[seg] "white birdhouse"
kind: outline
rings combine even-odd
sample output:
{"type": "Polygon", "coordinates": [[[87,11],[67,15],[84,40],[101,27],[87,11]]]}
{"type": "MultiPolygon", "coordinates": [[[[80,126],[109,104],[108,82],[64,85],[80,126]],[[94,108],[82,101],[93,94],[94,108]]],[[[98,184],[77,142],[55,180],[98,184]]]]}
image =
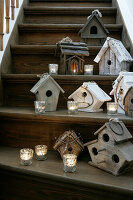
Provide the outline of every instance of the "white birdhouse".
{"type": "Polygon", "coordinates": [[[117,75],[122,71],[129,71],[131,66],[133,62],[133,59],[122,43],[121,41],[108,37],[106,41],[98,54],[94,60],[97,63],[99,63],[99,74],[102,75],[117,75]]]}
{"type": "MultiPolygon", "coordinates": [[[[129,89],[131,94],[132,92],[131,88],[133,87],[133,72],[120,72],[119,76],[118,77],[114,82],[112,92],[111,90],[110,95],[114,95],[115,103],[116,101],[119,105],[118,112],[119,113],[125,114],[125,105],[127,105],[126,109],[129,110],[131,105],[132,108],[133,100],[133,95],[129,95],[129,89]],[[129,100],[130,97],[130,104],[128,102],[128,106],[127,104],[128,100],[129,100]],[[129,96],[129,98],[126,97],[129,96]]],[[[127,113],[128,115],[128,110],[127,113]]],[[[132,111],[133,113],[133,110],[132,111]]]]}
{"type": "Polygon", "coordinates": [[[74,99],[74,101],[77,101],[79,105],[79,111],[92,112],[99,112],[103,110],[100,108],[105,101],[109,101],[112,99],[94,82],[84,82],[82,86],[79,88],[67,98],[72,99],[74,99]]]}
{"type": "Polygon", "coordinates": [[[92,141],[85,144],[88,148],[91,159],[90,163],[89,164],[104,170],[111,173],[115,175],[118,175],[125,172],[133,167],[133,144],[129,141],[128,140],[132,138],[132,136],[127,129],[123,122],[118,120],[119,119],[111,119],[109,122],[104,124],[99,130],[94,133],[94,135],[98,135],[98,139],[92,141]]]}
{"type": "Polygon", "coordinates": [[[46,103],[46,111],[55,111],[57,107],[57,106],[60,90],[63,94],[64,92],[64,91],[54,79],[49,75],[45,75],[41,77],[41,78],[30,91],[35,94],[36,94],[36,99],[39,101],[45,101],[46,103]]]}

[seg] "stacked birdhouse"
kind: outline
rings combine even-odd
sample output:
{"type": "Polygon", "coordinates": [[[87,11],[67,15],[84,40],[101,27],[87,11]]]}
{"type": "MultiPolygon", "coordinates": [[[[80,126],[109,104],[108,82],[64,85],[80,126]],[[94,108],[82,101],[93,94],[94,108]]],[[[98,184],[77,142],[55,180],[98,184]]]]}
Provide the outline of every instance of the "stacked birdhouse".
{"type": "Polygon", "coordinates": [[[96,84],[98,83],[92,82],[84,82],[82,86],[80,87],[73,93],[68,97],[70,99],[74,99],[74,101],[77,101],[79,106],[79,111],[90,112],[99,112],[103,110],[100,108],[105,101],[109,101],[112,99],[96,84]]]}
{"type": "Polygon", "coordinates": [[[130,133],[127,129],[123,122],[118,120],[119,119],[111,119],[110,121],[106,123],[97,131],[93,134],[98,136],[98,139],[92,141],[85,144],[88,148],[91,159],[92,160],[88,163],[91,165],[106,171],[115,175],[118,175],[125,172],[133,167],[133,144],[128,140],[132,138],[132,137],[130,133]]]}
{"type": "Polygon", "coordinates": [[[98,54],[94,60],[97,63],[99,63],[99,74],[102,75],[117,75],[122,71],[129,71],[131,66],[133,62],[133,59],[122,43],[121,41],[108,37],[106,41],[98,54]]]}
{"type": "Polygon", "coordinates": [[[45,101],[46,103],[46,109],[44,110],[49,111],[55,111],[57,107],[58,100],[60,92],[60,90],[63,94],[64,92],[64,91],[54,79],[49,75],[43,75],[40,79],[30,91],[36,95],[36,100],[41,101],[45,101]]]}
{"type": "Polygon", "coordinates": [[[121,72],[117,78],[114,82],[112,92],[111,90],[110,95],[114,95],[115,103],[116,101],[119,105],[118,113],[120,113],[128,115],[129,117],[133,117],[133,72],[121,72]]]}
{"type": "Polygon", "coordinates": [[[53,148],[59,152],[62,158],[63,158],[63,155],[66,154],[74,154],[78,156],[81,151],[83,150],[84,146],[81,140],[80,141],[80,136],[77,136],[75,132],[72,130],[68,130],[70,131],[65,131],[57,140],[53,148]]]}
{"type": "Polygon", "coordinates": [[[100,18],[102,17],[102,14],[98,11],[100,10],[94,10],[90,16],[88,17],[87,21],[84,25],[82,29],[79,32],[80,37],[81,35],[81,41],[86,43],[91,46],[96,45],[103,45],[103,43],[104,43],[106,39],[108,34],[109,34],[108,30],[106,29],[100,18]]]}

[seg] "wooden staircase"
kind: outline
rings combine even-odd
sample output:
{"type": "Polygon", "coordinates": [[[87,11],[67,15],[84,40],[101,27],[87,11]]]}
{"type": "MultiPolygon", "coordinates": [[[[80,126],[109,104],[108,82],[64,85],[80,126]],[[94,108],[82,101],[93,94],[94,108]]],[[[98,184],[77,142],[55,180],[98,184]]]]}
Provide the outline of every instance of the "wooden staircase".
{"type": "MultiPolygon", "coordinates": [[[[7,70],[7,73],[2,73],[3,93],[3,105],[0,109],[0,144],[9,147],[29,147],[33,148],[37,144],[48,144],[49,150],[53,150],[53,146],[56,137],[57,137],[65,131],[71,129],[81,133],[84,143],[94,138],[93,133],[105,123],[109,118],[106,113],[79,113],[76,115],[69,116],[67,113],[66,104],[66,100],[62,94],[60,95],[57,112],[50,112],[43,115],[36,115],[34,111],[34,104],[35,96],[29,91],[39,79],[36,75],[48,72],[48,63],[59,63],[59,55],[56,51],[56,43],[64,37],[69,36],[74,41],[80,42],[80,38],[78,33],[87,19],[87,16],[91,14],[94,9],[99,9],[103,16],[102,20],[106,27],[110,33],[110,37],[122,40],[123,26],[122,24],[117,24],[117,8],[112,6],[112,0],[29,0],[29,6],[24,8],[24,22],[18,26],[19,36],[19,41],[17,45],[11,45],[11,62],[10,69],[7,70]]],[[[98,66],[93,60],[102,46],[96,46],[89,46],[90,57],[84,59],[86,63],[94,64],[95,67],[93,76],[79,76],[59,75],[53,76],[53,77],[65,91],[65,97],[67,97],[81,85],[85,81],[96,81],[103,90],[108,93],[111,91],[113,81],[117,78],[114,76],[98,76],[98,66]]],[[[123,120],[130,131],[133,135],[133,120],[130,118],[125,116],[119,115],[119,118],[123,120]]],[[[79,197],[69,196],[67,199],[79,200],[83,198],[79,197]]],[[[95,195],[92,199],[98,199],[95,195]]],[[[49,196],[45,199],[51,199],[49,196]]],[[[84,200],[89,196],[85,196],[84,200]]],[[[119,199],[125,198],[124,196],[119,199]]],[[[61,197],[57,199],[63,199],[61,197]]],[[[39,200],[42,199],[40,196],[39,200]]]]}

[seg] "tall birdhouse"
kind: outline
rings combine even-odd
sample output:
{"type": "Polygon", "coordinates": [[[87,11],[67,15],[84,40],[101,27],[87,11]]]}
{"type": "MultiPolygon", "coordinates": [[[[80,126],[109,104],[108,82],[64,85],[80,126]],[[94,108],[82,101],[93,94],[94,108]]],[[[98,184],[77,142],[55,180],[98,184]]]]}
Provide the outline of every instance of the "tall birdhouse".
{"type": "Polygon", "coordinates": [[[105,101],[109,101],[112,99],[96,84],[98,83],[92,82],[84,82],[82,86],[80,87],[73,93],[68,97],[70,99],[74,99],[74,101],[77,101],[79,106],[79,111],[92,112],[99,112],[103,110],[100,108],[105,101]]]}
{"type": "Polygon", "coordinates": [[[125,172],[133,167],[133,144],[128,140],[132,138],[132,136],[127,129],[123,122],[118,120],[119,119],[111,119],[110,121],[106,123],[97,131],[93,134],[98,136],[98,139],[92,141],[85,144],[88,148],[91,159],[92,160],[88,163],[91,165],[106,171],[115,175],[118,175],[125,172]]]}
{"type": "Polygon", "coordinates": [[[41,101],[45,101],[46,103],[46,111],[55,111],[57,107],[58,100],[60,92],[60,90],[63,94],[64,92],[64,91],[53,78],[49,75],[43,75],[41,78],[30,91],[36,95],[36,100],[41,101]]]}
{"type": "Polygon", "coordinates": [[[81,41],[86,43],[91,46],[96,45],[103,45],[103,44],[105,41],[109,33],[100,19],[101,16],[102,18],[102,14],[98,11],[100,10],[94,10],[90,16],[88,18],[86,23],[85,23],[83,27],[79,32],[79,33],[81,37],[81,41]]]}
{"type": "Polygon", "coordinates": [[[114,82],[113,84],[113,88],[111,92],[110,91],[110,95],[114,95],[115,102],[117,102],[119,104],[118,113],[120,113],[128,115],[129,117],[133,117],[133,86],[133,72],[120,72],[119,76],[117,78],[114,82]]]}
{"type": "Polygon", "coordinates": [[[122,43],[121,41],[108,37],[106,41],[98,54],[94,60],[97,63],[99,63],[99,74],[102,75],[117,75],[122,71],[129,71],[131,66],[133,62],[133,59],[122,43]]]}
{"type": "Polygon", "coordinates": [[[63,155],[66,154],[74,154],[78,156],[81,151],[83,150],[84,146],[81,140],[80,141],[80,136],[77,136],[75,132],[72,130],[70,131],[65,131],[57,140],[53,148],[59,152],[62,158],[63,158],[63,155]]]}
{"type": "Polygon", "coordinates": [[[73,42],[61,42],[59,43],[60,53],[60,61],[59,72],[60,74],[73,75],[80,75],[84,73],[84,58],[85,56],[89,56],[89,53],[87,45],[85,43],[73,42]]]}

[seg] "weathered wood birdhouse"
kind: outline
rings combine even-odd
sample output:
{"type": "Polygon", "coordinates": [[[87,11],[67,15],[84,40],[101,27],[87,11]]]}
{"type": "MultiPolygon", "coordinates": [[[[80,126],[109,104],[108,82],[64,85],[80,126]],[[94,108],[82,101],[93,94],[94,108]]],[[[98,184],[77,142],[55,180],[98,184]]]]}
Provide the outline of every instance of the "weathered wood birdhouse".
{"type": "Polygon", "coordinates": [[[91,46],[96,45],[103,45],[103,44],[105,41],[109,33],[100,19],[101,16],[102,18],[102,14],[98,11],[100,10],[94,10],[90,16],[88,17],[87,21],[84,25],[83,27],[79,32],[79,33],[81,37],[81,41],[86,43],[91,46]]]}
{"type": "Polygon", "coordinates": [[[115,175],[118,175],[125,172],[133,167],[133,144],[128,140],[132,138],[132,136],[127,129],[123,122],[118,120],[119,119],[111,119],[111,120],[103,125],[99,130],[94,133],[94,135],[98,135],[98,139],[92,141],[85,144],[88,148],[91,159],[92,160],[88,163],[91,165],[97,167],[115,175]]]}
{"type": "Polygon", "coordinates": [[[63,94],[64,92],[64,91],[54,79],[49,75],[43,75],[41,78],[30,91],[36,95],[36,100],[41,101],[45,101],[46,105],[46,111],[55,111],[57,107],[58,100],[60,92],[60,90],[63,94]]]}
{"type": "Polygon", "coordinates": [[[114,95],[115,102],[117,102],[119,104],[118,113],[120,113],[128,115],[129,117],[133,117],[133,86],[133,72],[120,72],[119,76],[117,78],[114,82],[112,92],[111,90],[110,95],[114,95]]]}
{"type": "Polygon", "coordinates": [[[59,72],[60,74],[75,75],[80,75],[84,73],[84,58],[85,56],[89,56],[89,53],[87,45],[85,43],[73,42],[60,42],[58,45],[60,49],[60,61],[59,72]]]}
{"type": "Polygon", "coordinates": [[[72,99],[73,99],[78,102],[79,108],[78,110],[80,111],[91,112],[99,112],[103,110],[100,108],[105,101],[109,101],[112,99],[96,84],[98,83],[92,82],[84,82],[82,86],[79,88],[67,98],[72,99]]]}
{"type": "Polygon", "coordinates": [[[83,150],[84,146],[80,139],[80,136],[77,136],[75,132],[73,130],[69,131],[64,132],[64,134],[59,137],[56,142],[53,148],[54,148],[56,151],[57,149],[60,154],[62,158],[64,154],[74,154],[78,156],[81,151],[83,150]]]}
{"type": "Polygon", "coordinates": [[[122,43],[121,41],[108,37],[106,41],[98,54],[94,60],[97,63],[99,63],[99,74],[102,75],[118,75],[120,71],[129,71],[131,66],[133,62],[133,59],[122,43]]]}

